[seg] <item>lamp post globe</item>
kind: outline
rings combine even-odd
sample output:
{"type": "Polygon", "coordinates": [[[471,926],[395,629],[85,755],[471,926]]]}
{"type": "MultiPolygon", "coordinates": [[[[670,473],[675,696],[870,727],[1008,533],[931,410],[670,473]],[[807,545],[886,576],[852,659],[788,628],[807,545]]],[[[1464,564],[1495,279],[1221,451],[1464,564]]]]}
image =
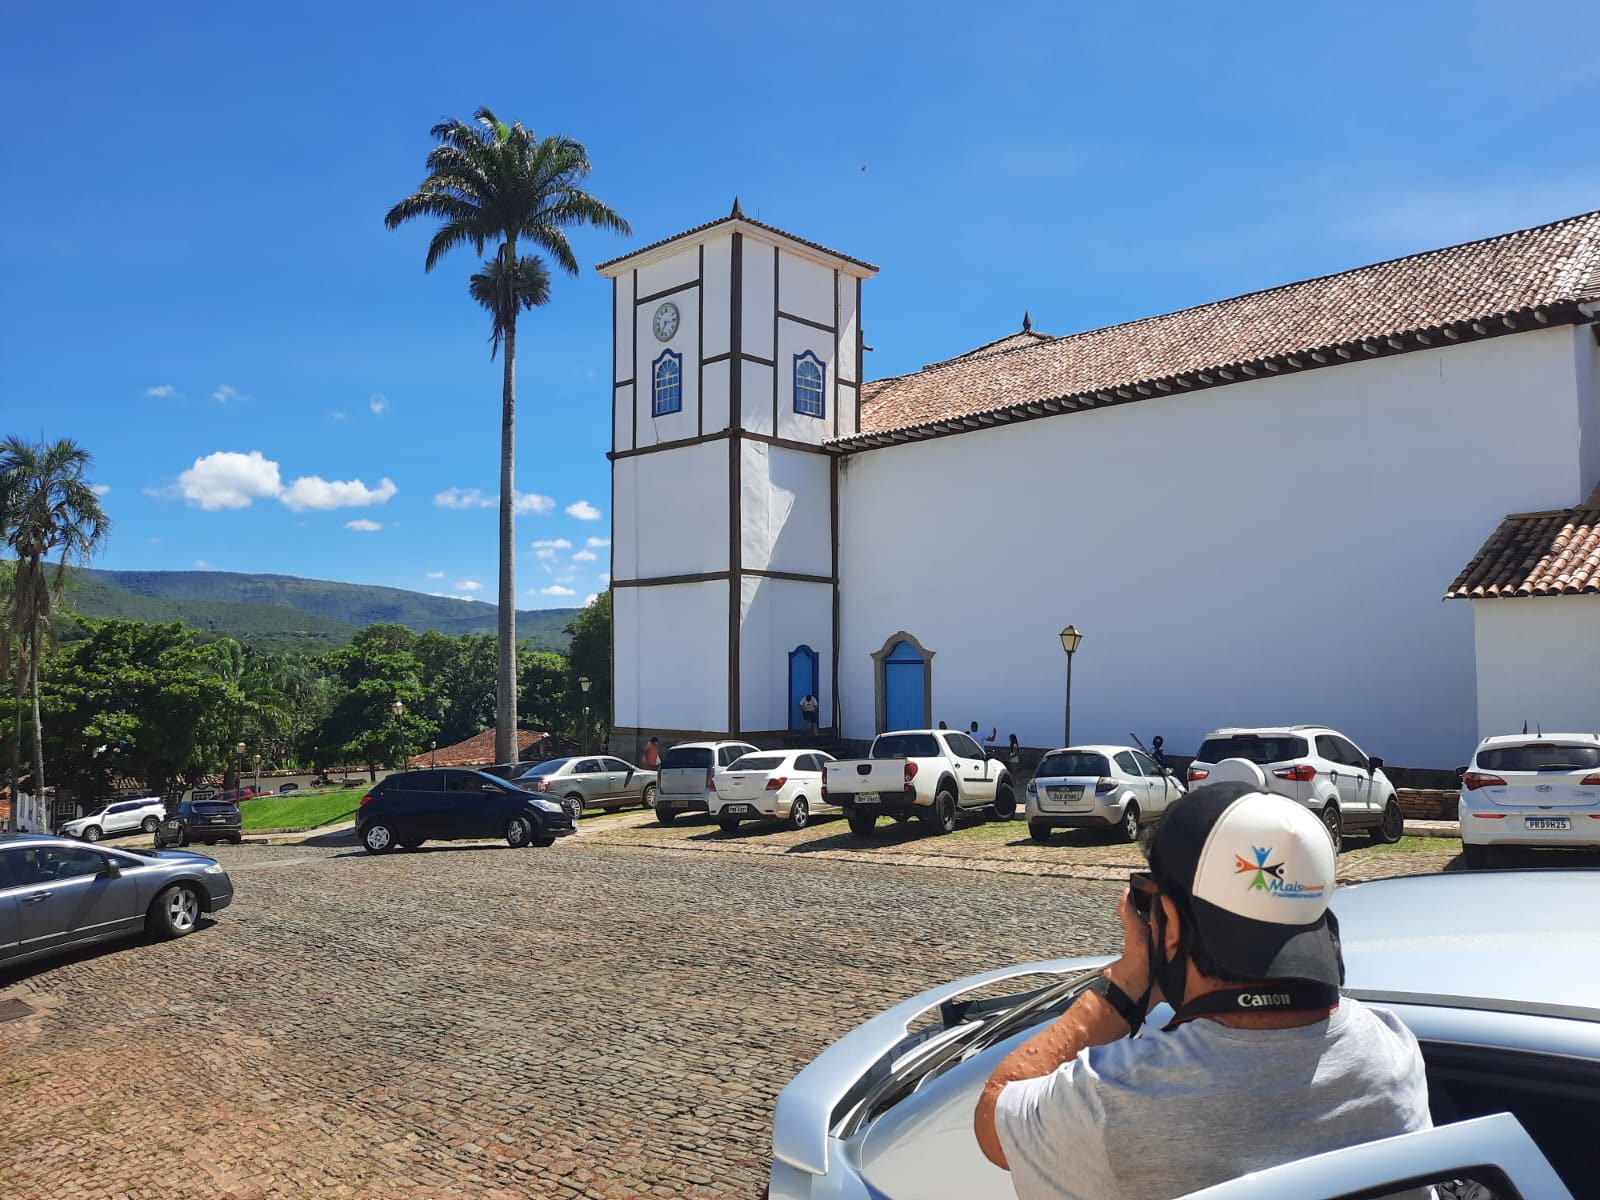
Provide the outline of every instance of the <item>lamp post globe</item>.
{"type": "Polygon", "coordinates": [[[593,682],[586,676],[581,676],[578,681],[584,700],[582,711],[582,734],[581,741],[583,752],[588,753],[588,739],[589,731],[588,727],[589,709],[587,702],[587,695],[593,682]]]}
{"type": "Polygon", "coordinates": [[[1059,634],[1060,640],[1067,657],[1067,665],[1063,745],[1071,746],[1071,706],[1072,666],[1073,656],[1083,640],[1083,633],[1075,625],[1069,624],[1059,634]]]}

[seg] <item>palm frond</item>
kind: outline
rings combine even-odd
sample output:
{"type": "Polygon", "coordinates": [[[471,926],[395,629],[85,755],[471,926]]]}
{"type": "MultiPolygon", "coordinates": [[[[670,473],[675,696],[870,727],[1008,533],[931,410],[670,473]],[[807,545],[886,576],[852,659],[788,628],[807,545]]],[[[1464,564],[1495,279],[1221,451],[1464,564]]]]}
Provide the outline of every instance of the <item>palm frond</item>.
{"type": "Polygon", "coordinates": [[[486,260],[481,270],[471,277],[469,289],[474,299],[490,313],[492,319],[491,360],[495,357],[506,331],[514,327],[518,311],[547,304],[550,293],[550,276],[542,260],[536,256],[521,256],[508,263],[502,255],[486,260]]]}

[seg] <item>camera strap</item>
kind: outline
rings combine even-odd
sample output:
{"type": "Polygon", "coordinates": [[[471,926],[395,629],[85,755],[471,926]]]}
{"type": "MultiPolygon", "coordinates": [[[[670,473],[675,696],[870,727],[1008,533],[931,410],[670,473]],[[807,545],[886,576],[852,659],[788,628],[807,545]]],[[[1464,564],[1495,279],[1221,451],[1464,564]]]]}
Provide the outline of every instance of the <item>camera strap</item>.
{"type": "Polygon", "coordinates": [[[1302,980],[1285,980],[1239,986],[1230,986],[1206,993],[1183,1004],[1164,1028],[1169,1031],[1186,1022],[1200,1017],[1273,1012],[1324,1012],[1338,1004],[1340,997],[1339,989],[1333,985],[1302,980]]]}

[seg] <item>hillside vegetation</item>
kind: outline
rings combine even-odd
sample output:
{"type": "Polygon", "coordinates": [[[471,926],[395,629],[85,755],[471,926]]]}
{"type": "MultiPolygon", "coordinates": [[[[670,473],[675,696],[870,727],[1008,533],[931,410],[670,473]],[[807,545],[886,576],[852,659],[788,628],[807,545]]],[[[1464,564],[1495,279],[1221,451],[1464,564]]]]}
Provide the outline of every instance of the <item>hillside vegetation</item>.
{"type": "MultiPolygon", "coordinates": [[[[419,632],[432,629],[450,635],[496,632],[496,607],[488,603],[433,596],[389,587],[304,579],[292,576],[201,571],[116,571],[80,569],[71,571],[71,608],[88,617],[113,617],[152,622],[181,621],[207,638],[227,636],[262,650],[302,649],[314,652],[346,646],[359,629],[378,622],[398,623],[419,632]]],[[[518,641],[565,654],[570,639],[564,630],[577,608],[517,612],[518,641]]]]}

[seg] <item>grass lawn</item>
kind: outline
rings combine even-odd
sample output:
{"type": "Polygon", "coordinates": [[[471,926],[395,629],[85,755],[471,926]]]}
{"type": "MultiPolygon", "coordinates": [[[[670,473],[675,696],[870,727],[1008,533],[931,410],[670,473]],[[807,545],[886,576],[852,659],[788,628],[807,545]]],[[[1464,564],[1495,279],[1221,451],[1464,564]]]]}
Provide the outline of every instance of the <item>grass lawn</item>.
{"type": "Polygon", "coordinates": [[[248,800],[240,805],[243,830],[315,828],[353,818],[366,788],[349,789],[306,791],[284,796],[272,796],[248,800]]]}

